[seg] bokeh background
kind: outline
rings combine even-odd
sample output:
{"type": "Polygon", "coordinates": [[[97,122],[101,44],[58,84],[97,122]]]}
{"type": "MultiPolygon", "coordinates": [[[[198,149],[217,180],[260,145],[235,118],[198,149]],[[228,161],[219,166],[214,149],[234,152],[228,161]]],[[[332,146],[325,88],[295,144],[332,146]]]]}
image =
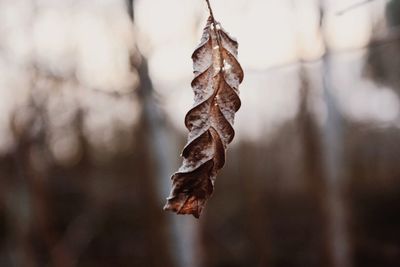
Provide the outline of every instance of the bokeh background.
{"type": "Polygon", "coordinates": [[[179,154],[187,139],[183,119],[193,102],[191,53],[198,43],[207,17],[205,0],[0,0],[0,267],[112,267],[117,266],[158,267],[314,267],[400,267],[400,0],[211,0],[216,18],[239,40],[239,59],[245,71],[245,79],[241,87],[242,107],[236,117],[236,136],[228,151],[227,163],[217,179],[215,192],[199,220],[164,212],[162,207],[169,192],[171,174],[180,166],[179,154]]]}

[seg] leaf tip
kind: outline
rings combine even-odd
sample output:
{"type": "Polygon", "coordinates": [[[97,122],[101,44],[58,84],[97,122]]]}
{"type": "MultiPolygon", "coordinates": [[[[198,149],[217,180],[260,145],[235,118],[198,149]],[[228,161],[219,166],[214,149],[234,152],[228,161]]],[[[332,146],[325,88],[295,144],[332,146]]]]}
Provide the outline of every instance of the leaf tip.
{"type": "Polygon", "coordinates": [[[196,200],[193,196],[189,198],[185,197],[184,199],[175,198],[177,197],[171,198],[167,198],[167,202],[163,208],[164,211],[170,211],[180,215],[193,215],[198,220],[200,216],[203,208],[200,204],[197,199],[196,200]]]}

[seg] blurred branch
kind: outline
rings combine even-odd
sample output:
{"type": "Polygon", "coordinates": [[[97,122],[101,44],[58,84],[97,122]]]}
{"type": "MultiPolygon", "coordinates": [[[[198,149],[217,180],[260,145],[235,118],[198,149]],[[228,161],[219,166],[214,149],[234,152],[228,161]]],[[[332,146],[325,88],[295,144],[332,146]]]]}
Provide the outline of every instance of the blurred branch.
{"type": "Polygon", "coordinates": [[[358,2],[351,5],[346,8],[341,10],[337,12],[336,13],[337,16],[341,16],[347,13],[348,12],[363,6],[371,2],[376,1],[374,0],[363,0],[365,1],[358,2]]]}
{"type": "MultiPolygon", "coordinates": [[[[370,42],[363,46],[354,48],[347,48],[339,50],[330,50],[330,55],[333,56],[338,55],[355,52],[366,49],[370,50],[371,49],[375,49],[380,47],[386,45],[398,42],[400,42],[400,26],[396,26],[391,28],[387,33],[381,35],[370,40],[370,42]]],[[[255,73],[260,72],[266,72],[292,66],[306,64],[310,64],[322,62],[323,56],[319,57],[311,60],[299,59],[292,61],[285,62],[280,64],[273,65],[262,70],[258,69],[249,69],[246,71],[255,73]]]]}
{"type": "Polygon", "coordinates": [[[393,26],[395,27],[391,27],[388,32],[384,34],[384,36],[377,37],[371,40],[367,47],[370,49],[379,46],[388,44],[400,41],[400,26],[393,26]]]}
{"type": "Polygon", "coordinates": [[[103,95],[108,96],[114,99],[127,98],[131,97],[134,91],[133,89],[125,92],[113,91],[108,91],[96,89],[90,89],[94,92],[100,94],[98,95],[103,95]]]}
{"type": "Polygon", "coordinates": [[[133,22],[134,20],[133,4],[133,2],[135,0],[125,0],[126,2],[128,14],[130,17],[133,22]]]}
{"type": "MultiPolygon", "coordinates": [[[[69,266],[76,266],[83,253],[95,237],[97,231],[100,225],[104,222],[105,216],[104,210],[106,210],[107,203],[94,203],[88,205],[79,216],[76,217],[68,226],[62,238],[59,239],[51,249],[51,253],[68,262],[69,266]]],[[[52,266],[51,261],[45,266],[52,266]]]]}

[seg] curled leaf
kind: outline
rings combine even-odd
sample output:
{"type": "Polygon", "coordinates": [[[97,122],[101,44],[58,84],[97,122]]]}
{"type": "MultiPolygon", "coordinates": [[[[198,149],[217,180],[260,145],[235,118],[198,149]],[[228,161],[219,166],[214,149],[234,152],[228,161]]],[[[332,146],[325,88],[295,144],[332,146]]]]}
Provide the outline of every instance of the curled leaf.
{"type": "Polygon", "coordinates": [[[215,179],[218,172],[225,164],[225,152],[229,143],[233,140],[235,133],[233,127],[234,117],[241,105],[238,88],[243,79],[243,71],[237,59],[238,43],[210,16],[204,29],[200,44],[195,50],[192,56],[194,73],[195,77],[191,83],[194,93],[194,106],[190,109],[185,118],[185,124],[189,132],[188,141],[182,152],[183,162],[179,170],[171,177],[173,185],[170,195],[164,208],[180,214],[191,214],[198,218],[207,201],[213,192],[215,179]]]}

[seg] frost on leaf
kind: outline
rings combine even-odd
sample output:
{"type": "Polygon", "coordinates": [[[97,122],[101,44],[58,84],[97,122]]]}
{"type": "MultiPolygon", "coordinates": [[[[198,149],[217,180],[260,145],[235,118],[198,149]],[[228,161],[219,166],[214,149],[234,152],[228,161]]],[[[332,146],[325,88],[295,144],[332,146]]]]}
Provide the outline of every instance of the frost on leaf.
{"type": "Polygon", "coordinates": [[[214,21],[213,17],[209,17],[199,45],[195,50],[192,56],[193,62],[194,78],[191,84],[194,92],[194,104],[185,117],[185,124],[189,132],[188,141],[182,152],[183,162],[179,170],[171,177],[173,186],[164,209],[181,214],[191,214],[198,218],[207,201],[213,192],[215,179],[218,172],[223,166],[225,162],[225,152],[228,145],[233,139],[234,135],[233,123],[235,114],[241,106],[238,87],[243,79],[243,71],[237,59],[238,44],[220,25],[214,21]]]}

